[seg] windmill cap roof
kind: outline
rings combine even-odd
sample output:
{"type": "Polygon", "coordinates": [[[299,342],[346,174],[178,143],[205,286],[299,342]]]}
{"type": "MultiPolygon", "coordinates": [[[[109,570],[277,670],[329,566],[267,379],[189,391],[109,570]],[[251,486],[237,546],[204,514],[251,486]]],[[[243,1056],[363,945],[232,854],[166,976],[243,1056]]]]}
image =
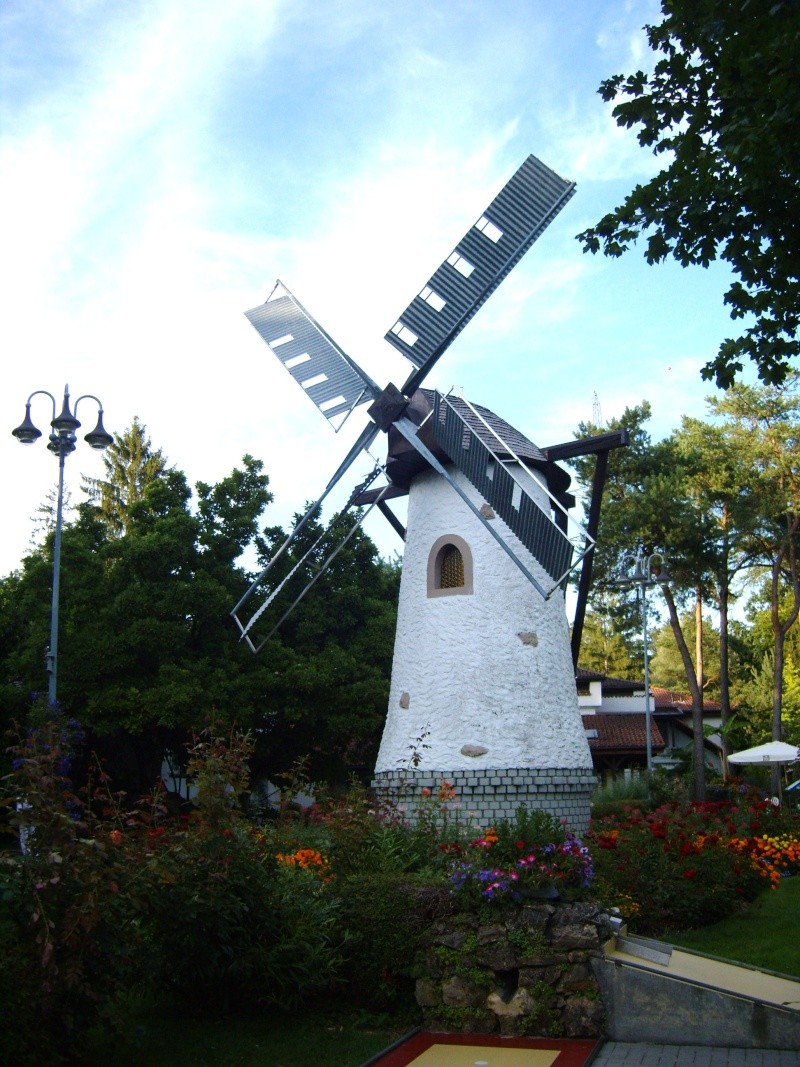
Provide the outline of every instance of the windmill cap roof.
{"type": "MultiPolygon", "coordinates": [[[[482,442],[501,458],[511,458],[515,455],[533,466],[546,471],[551,491],[566,491],[572,479],[566,471],[549,460],[540,448],[512,425],[485,406],[466,402],[463,398],[450,394],[447,400],[482,442]],[[476,418],[475,411],[482,418],[476,418]]],[[[429,405],[433,406],[434,390],[420,389],[429,405]]]]}
{"type": "MultiPolygon", "coordinates": [[[[522,459],[542,464],[549,462],[541,449],[510,424],[483,405],[468,403],[462,398],[451,394],[446,399],[475,433],[481,441],[497,453],[504,456],[510,455],[512,451],[522,459]],[[507,446],[507,451],[503,450],[491,430],[495,432],[507,446]],[[492,430],[475,417],[471,409],[476,410],[492,430]]],[[[434,395],[433,390],[421,390],[432,407],[434,395]]]]}

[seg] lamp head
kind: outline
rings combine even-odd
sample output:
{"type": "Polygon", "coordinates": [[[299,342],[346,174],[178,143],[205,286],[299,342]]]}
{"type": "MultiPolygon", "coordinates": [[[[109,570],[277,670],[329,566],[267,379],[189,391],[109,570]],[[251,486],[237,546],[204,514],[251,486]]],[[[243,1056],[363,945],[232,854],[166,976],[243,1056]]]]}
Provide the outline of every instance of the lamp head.
{"type": "Polygon", "coordinates": [[[103,412],[101,407],[99,412],[97,424],[93,430],[84,436],[84,440],[95,450],[100,451],[104,450],[113,443],[113,437],[105,430],[102,420],[103,412]]]}
{"type": "Polygon", "coordinates": [[[22,423],[12,431],[12,435],[21,443],[25,445],[33,444],[42,435],[32,422],[30,416],[30,403],[27,403],[25,417],[22,423]]]}
{"type": "Polygon", "coordinates": [[[70,410],[68,388],[65,387],[64,399],[61,413],[57,417],[52,420],[51,425],[54,431],[62,436],[73,435],[75,431],[79,428],[81,424],[70,410]]]}

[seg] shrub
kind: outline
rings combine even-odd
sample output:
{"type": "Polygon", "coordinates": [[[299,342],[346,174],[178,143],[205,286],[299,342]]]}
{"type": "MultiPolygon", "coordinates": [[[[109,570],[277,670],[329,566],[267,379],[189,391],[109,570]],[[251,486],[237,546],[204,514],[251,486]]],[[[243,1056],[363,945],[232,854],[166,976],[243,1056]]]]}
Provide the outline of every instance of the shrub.
{"type": "Polygon", "coordinates": [[[67,774],[81,737],[77,724],[66,720],[56,708],[35,709],[36,724],[17,736],[10,749],[12,772],[3,780],[3,797],[8,815],[7,827],[21,844],[21,852],[9,856],[3,866],[3,899],[14,930],[7,933],[18,945],[23,989],[34,975],[38,1002],[37,1022],[24,1039],[34,1045],[48,1044],[51,1063],[70,1056],[74,1045],[96,1016],[100,1006],[124,983],[136,981],[135,949],[138,937],[130,895],[120,889],[129,879],[129,870],[107,846],[93,804],[100,803],[113,810],[116,802],[99,773],[80,792],[75,790],[67,774]]]}
{"type": "Polygon", "coordinates": [[[341,901],[341,921],[347,934],[344,974],[347,983],[348,997],[373,1010],[396,1009],[412,1002],[412,990],[418,955],[424,946],[424,936],[431,922],[452,911],[452,897],[439,877],[430,878],[423,875],[400,875],[384,872],[374,873],[365,871],[338,881],[335,890],[341,901]]]}
{"type": "Polygon", "coordinates": [[[781,876],[778,861],[791,866],[800,852],[788,843],[800,840],[800,821],[789,822],[766,803],[737,805],[728,801],[664,805],[651,813],[628,812],[627,817],[593,820],[588,841],[594,856],[600,894],[611,905],[618,904],[634,929],[647,933],[700,926],[727,916],[781,876]]]}
{"type": "Polygon", "coordinates": [[[240,832],[197,833],[193,828],[163,842],[147,867],[152,886],[147,898],[145,925],[156,954],[154,977],[158,985],[177,995],[188,1008],[221,1014],[235,1007],[269,1004],[292,1006],[333,979],[341,959],[336,931],[336,900],[325,892],[324,882],[309,870],[280,866],[274,857],[259,853],[246,828],[240,832]]]}
{"type": "Polygon", "coordinates": [[[197,790],[195,813],[178,829],[162,825],[148,831],[151,843],[145,867],[149,881],[144,918],[147,935],[155,950],[155,983],[178,995],[187,1006],[205,1012],[225,1012],[234,1007],[258,1004],[294,1005],[334,980],[341,962],[340,939],[336,931],[337,901],[326,889],[330,869],[322,854],[309,849],[279,858],[269,846],[269,839],[243,820],[239,799],[248,788],[248,761],[253,747],[249,736],[233,732],[223,739],[208,731],[195,738],[189,751],[188,769],[197,790]]]}

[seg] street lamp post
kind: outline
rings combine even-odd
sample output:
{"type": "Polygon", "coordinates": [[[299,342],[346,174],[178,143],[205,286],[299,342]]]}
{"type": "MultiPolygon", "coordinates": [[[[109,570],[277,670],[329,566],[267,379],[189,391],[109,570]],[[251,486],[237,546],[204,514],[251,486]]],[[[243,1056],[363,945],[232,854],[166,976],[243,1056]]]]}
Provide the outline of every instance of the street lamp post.
{"type": "Polygon", "coordinates": [[[43,390],[37,390],[28,397],[24,421],[11,432],[23,445],[31,445],[43,434],[31,421],[30,412],[32,399],[38,395],[48,396],[52,404],[51,432],[47,446],[59,459],[59,475],[53,561],[53,573],[50,630],[50,641],[46,657],[46,669],[48,673],[48,699],[50,706],[56,703],[57,683],[58,624],[60,587],[60,561],[63,512],[64,464],[67,455],[74,451],[76,446],[76,431],[81,425],[76,416],[79,403],[87,398],[96,402],[99,411],[97,424],[93,430],[84,436],[84,440],[95,450],[102,451],[113,442],[113,437],[106,432],[102,422],[103,410],[100,400],[91,394],[82,395],[75,401],[74,412],[70,411],[68,386],[65,386],[63,404],[60,414],[56,415],[56,401],[52,394],[43,390]]]}
{"type": "Polygon", "coordinates": [[[647,590],[653,586],[667,584],[671,579],[667,573],[663,557],[658,552],[645,556],[641,549],[635,557],[629,557],[625,562],[625,566],[633,569],[612,583],[623,588],[638,587],[641,592],[641,607],[644,662],[645,710],[646,744],[646,760],[648,775],[652,772],[651,702],[650,695],[648,636],[647,623],[647,590]]]}

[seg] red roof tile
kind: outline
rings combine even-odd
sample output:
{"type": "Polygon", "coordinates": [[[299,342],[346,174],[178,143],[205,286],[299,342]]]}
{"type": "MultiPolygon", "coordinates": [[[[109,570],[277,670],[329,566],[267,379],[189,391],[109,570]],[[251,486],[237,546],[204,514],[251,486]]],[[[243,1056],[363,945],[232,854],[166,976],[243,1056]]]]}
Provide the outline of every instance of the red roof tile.
{"type": "MultiPolygon", "coordinates": [[[[644,713],[599,713],[582,715],[584,730],[597,730],[597,738],[589,738],[590,750],[607,752],[612,751],[646,751],[646,717],[644,713]]],[[[665,744],[657,723],[651,717],[651,750],[664,750],[665,744]]]]}
{"type": "MultiPolygon", "coordinates": [[[[687,714],[691,712],[692,706],[691,694],[687,692],[674,691],[661,687],[651,686],[651,691],[656,710],[674,710],[683,712],[687,714]]],[[[703,710],[707,715],[721,712],[721,706],[719,702],[704,698],[703,705],[703,710]]]]}

